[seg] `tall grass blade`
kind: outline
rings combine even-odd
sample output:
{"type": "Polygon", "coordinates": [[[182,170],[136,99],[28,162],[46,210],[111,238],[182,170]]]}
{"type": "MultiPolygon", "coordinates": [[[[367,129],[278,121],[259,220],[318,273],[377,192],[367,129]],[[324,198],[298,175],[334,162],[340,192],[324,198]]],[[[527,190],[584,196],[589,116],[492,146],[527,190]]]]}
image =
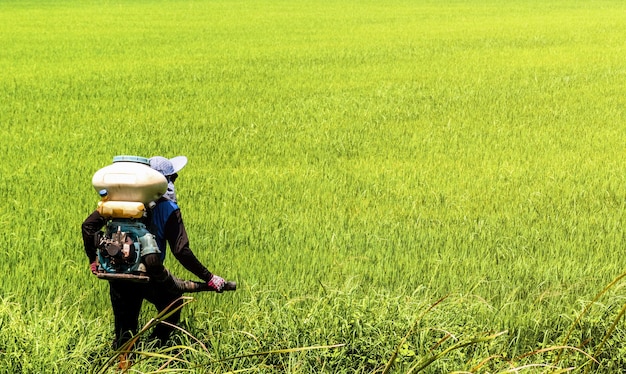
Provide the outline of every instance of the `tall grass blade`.
{"type": "MultiPolygon", "coordinates": [[[[146,356],[146,352],[134,352],[132,349],[140,337],[153,327],[162,322],[182,308],[194,300],[192,297],[182,296],[173,302],[144,325],[141,330],[114,352],[108,359],[97,371],[98,374],[103,374],[114,365],[116,361],[129,354],[134,353],[138,353],[146,356]],[[182,301],[179,305],[175,305],[180,301],[182,301]]],[[[151,353],[150,356],[155,357],[160,357],[160,354],[155,353],[151,353]]],[[[125,368],[123,372],[128,371],[125,368]]],[[[173,356],[165,356],[170,358],[173,356]]]]}
{"type": "MultiPolygon", "coordinates": [[[[567,347],[567,343],[570,337],[574,330],[579,324],[580,321],[587,313],[591,308],[605,293],[622,279],[626,276],[626,271],[617,277],[612,281],[594,297],[592,301],[588,303],[581,313],[571,325],[562,343],[562,347],[567,347]]],[[[560,360],[565,348],[562,348],[559,352],[554,362],[555,366],[560,360]]]]}
{"type": "Polygon", "coordinates": [[[347,344],[341,343],[340,344],[316,346],[302,347],[282,349],[260,352],[253,353],[234,356],[214,361],[215,362],[220,362],[229,361],[237,359],[258,356],[265,356],[275,354],[281,354],[299,352],[314,350],[327,349],[333,349],[342,347],[347,344]]]}
{"type": "Polygon", "coordinates": [[[419,322],[423,317],[444,300],[449,296],[444,296],[438,300],[430,306],[417,317],[405,335],[401,340],[392,354],[389,360],[383,370],[381,374],[387,374],[390,370],[396,359],[401,348],[405,343],[408,338],[413,334],[416,327],[419,322]]]}
{"type": "MultiPolygon", "coordinates": [[[[593,359],[592,357],[594,363],[598,364],[598,361],[596,360],[609,337],[611,336],[617,325],[617,324],[622,318],[626,312],[626,303],[622,308],[605,334],[600,344],[596,348],[593,354],[593,359]]],[[[591,365],[587,365],[584,372],[589,372],[591,365]]]]}
{"type": "Polygon", "coordinates": [[[490,341],[506,333],[506,331],[502,331],[485,337],[477,338],[472,339],[466,342],[461,342],[445,349],[437,354],[423,360],[409,369],[406,374],[409,374],[414,372],[419,372],[423,370],[431,364],[440,358],[455,350],[468,346],[485,342],[490,341]]]}

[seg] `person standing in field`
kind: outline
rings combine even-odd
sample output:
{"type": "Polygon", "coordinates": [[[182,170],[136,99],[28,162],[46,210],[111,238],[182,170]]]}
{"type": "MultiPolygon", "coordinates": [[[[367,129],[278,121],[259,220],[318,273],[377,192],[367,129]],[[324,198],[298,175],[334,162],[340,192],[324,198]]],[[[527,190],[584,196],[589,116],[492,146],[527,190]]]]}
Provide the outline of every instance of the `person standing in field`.
{"type": "MultiPolygon", "coordinates": [[[[184,292],[196,292],[200,286],[203,290],[222,292],[226,283],[223,278],[212,273],[199,261],[190,248],[188,237],[177,202],[174,184],[180,171],[187,163],[186,157],[180,156],[170,159],[159,156],[150,158],[150,167],[164,175],[168,182],[167,192],[159,199],[149,213],[145,223],[151,233],[155,236],[160,253],[147,255],[143,259],[151,281],[146,284],[123,280],[110,280],[110,298],[114,315],[115,331],[114,349],[119,347],[137,332],[140,310],[144,299],[155,305],[159,312],[170,306],[178,306],[182,302],[180,298],[184,292]],[[188,270],[204,281],[204,284],[199,286],[197,282],[182,281],[170,274],[163,264],[166,255],[167,243],[178,261],[188,270]]],[[[95,210],[82,224],[82,232],[85,251],[90,261],[92,274],[97,272],[96,257],[97,251],[95,239],[99,232],[106,224],[106,219],[95,210]]],[[[166,342],[174,328],[165,324],[158,324],[152,334],[152,338],[157,339],[161,344],[166,342]]],[[[175,325],[180,321],[180,309],[167,318],[166,322],[175,325]]]]}

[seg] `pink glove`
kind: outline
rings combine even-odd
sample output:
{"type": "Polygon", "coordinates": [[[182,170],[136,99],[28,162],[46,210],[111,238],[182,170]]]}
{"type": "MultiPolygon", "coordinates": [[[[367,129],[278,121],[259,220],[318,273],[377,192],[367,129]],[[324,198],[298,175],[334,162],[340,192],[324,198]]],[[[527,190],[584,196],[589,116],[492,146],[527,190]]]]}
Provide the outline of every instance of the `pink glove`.
{"type": "Polygon", "coordinates": [[[209,282],[206,283],[209,287],[209,288],[219,293],[223,292],[223,289],[225,284],[225,280],[217,275],[213,275],[209,282]]]}
{"type": "Polygon", "coordinates": [[[95,276],[98,272],[97,265],[97,261],[93,261],[90,265],[90,270],[95,276]]]}

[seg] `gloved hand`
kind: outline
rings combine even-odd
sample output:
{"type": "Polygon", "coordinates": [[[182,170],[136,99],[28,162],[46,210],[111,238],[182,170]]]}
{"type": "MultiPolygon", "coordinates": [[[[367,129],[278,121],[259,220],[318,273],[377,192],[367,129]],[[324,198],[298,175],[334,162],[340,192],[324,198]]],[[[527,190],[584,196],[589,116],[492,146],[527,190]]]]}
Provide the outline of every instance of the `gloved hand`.
{"type": "Polygon", "coordinates": [[[90,270],[95,276],[98,272],[97,265],[97,261],[93,261],[90,265],[90,270]]]}
{"type": "Polygon", "coordinates": [[[219,293],[223,292],[223,289],[226,283],[224,279],[216,275],[213,275],[211,279],[207,283],[208,287],[213,290],[219,293]]]}

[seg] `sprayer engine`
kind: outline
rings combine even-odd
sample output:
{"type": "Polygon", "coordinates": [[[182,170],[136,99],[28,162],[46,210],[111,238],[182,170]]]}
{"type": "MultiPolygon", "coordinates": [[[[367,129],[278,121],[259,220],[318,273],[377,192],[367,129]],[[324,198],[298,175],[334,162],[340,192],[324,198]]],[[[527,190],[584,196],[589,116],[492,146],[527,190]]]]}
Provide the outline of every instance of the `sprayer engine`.
{"type": "Polygon", "coordinates": [[[101,270],[108,273],[119,273],[124,274],[145,272],[144,266],[141,261],[143,256],[152,253],[160,253],[153,235],[149,233],[144,224],[133,220],[112,220],[107,225],[106,230],[100,239],[98,247],[98,258],[101,270]]]}
{"type": "Polygon", "coordinates": [[[134,265],[139,255],[139,249],[129,234],[121,231],[121,226],[118,226],[118,230],[112,234],[110,238],[105,237],[101,238],[100,248],[102,249],[102,255],[109,259],[111,267],[118,269],[134,265]]]}

